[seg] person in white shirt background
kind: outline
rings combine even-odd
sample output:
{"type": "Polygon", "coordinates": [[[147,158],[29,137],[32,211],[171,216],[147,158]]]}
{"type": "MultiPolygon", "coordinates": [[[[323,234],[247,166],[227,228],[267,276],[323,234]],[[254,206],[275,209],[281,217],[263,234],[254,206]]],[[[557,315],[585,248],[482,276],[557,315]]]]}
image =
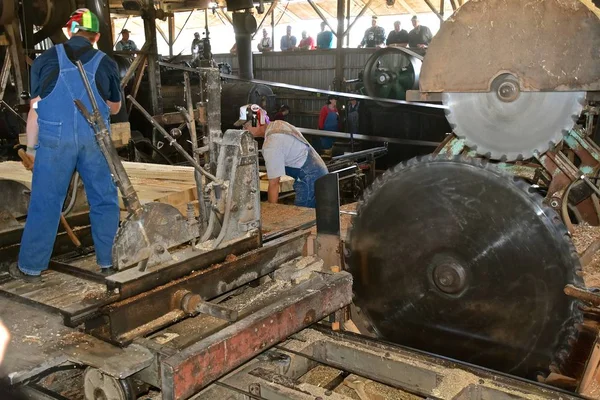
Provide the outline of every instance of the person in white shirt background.
{"type": "Polygon", "coordinates": [[[316,204],[315,197],[315,181],[328,173],[327,167],[321,158],[304,137],[299,130],[292,125],[282,120],[270,121],[265,110],[254,103],[240,107],[240,118],[234,125],[248,131],[255,137],[265,137],[262,152],[266,167],[269,181],[268,194],[268,202],[277,203],[279,195],[279,185],[281,177],[286,175],[294,178],[295,206],[314,208],[316,204]]]}

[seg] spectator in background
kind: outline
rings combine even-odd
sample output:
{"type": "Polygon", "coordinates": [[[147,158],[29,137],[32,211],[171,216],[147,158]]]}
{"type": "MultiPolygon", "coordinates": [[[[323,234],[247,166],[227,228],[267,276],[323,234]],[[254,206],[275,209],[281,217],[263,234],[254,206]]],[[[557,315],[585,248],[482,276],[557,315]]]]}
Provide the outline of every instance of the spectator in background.
{"type": "Polygon", "coordinates": [[[288,116],[290,110],[288,105],[283,104],[285,105],[282,105],[272,119],[273,121],[278,120],[287,120],[287,114],[288,116]]]}
{"type": "Polygon", "coordinates": [[[230,50],[230,54],[235,55],[237,55],[237,43],[238,42],[234,43],[230,50]]]}
{"type": "Polygon", "coordinates": [[[117,43],[116,47],[116,51],[138,51],[137,45],[136,45],[134,41],[129,39],[130,35],[130,31],[126,30],[128,29],[124,29],[121,31],[122,39],[117,43]]]}
{"type": "Polygon", "coordinates": [[[311,36],[308,36],[307,32],[303,30],[302,35],[302,39],[299,44],[298,49],[301,50],[314,50],[315,47],[314,40],[311,36]]]}
{"type": "Polygon", "coordinates": [[[407,31],[403,29],[400,29],[401,25],[401,21],[394,21],[394,30],[389,33],[386,43],[387,46],[394,45],[403,47],[407,47],[409,40],[409,35],[407,31]]]}
{"type": "MultiPolygon", "coordinates": [[[[337,108],[337,97],[330,95],[328,97],[326,105],[322,107],[319,117],[318,127],[320,130],[333,131],[338,131],[339,127],[339,116],[337,108]]],[[[321,149],[326,151],[331,150],[334,142],[334,138],[328,137],[320,137],[320,145],[321,149]]]]}
{"type": "Polygon", "coordinates": [[[264,53],[265,52],[269,52],[273,50],[271,38],[268,36],[268,32],[267,29],[263,28],[263,37],[257,46],[259,51],[264,53]]]}
{"type": "Polygon", "coordinates": [[[194,34],[194,38],[191,45],[191,54],[196,54],[200,53],[201,55],[202,51],[201,48],[203,48],[203,43],[201,39],[200,40],[200,36],[199,32],[195,32],[194,34]]]}
{"type": "Polygon", "coordinates": [[[333,38],[333,34],[330,30],[326,30],[327,25],[325,22],[321,22],[321,31],[317,36],[317,48],[320,49],[330,49],[332,48],[333,38]]]}
{"type": "Polygon", "coordinates": [[[414,15],[411,20],[413,28],[409,33],[409,46],[412,48],[427,48],[432,39],[433,35],[428,27],[420,25],[417,15],[414,15]]]}
{"type": "Polygon", "coordinates": [[[349,101],[347,111],[347,126],[348,132],[354,134],[358,134],[359,130],[359,107],[360,103],[354,98],[350,98],[349,101]]]}
{"type": "Polygon", "coordinates": [[[297,41],[296,37],[291,34],[292,30],[292,27],[288,25],[286,31],[286,35],[285,35],[281,38],[280,45],[281,51],[290,51],[295,49],[296,47],[297,41]]]}
{"type": "Polygon", "coordinates": [[[369,48],[380,47],[384,44],[385,40],[385,30],[381,27],[377,25],[377,16],[372,16],[372,26],[366,30],[363,39],[358,47],[360,48],[365,47],[369,48]]]}

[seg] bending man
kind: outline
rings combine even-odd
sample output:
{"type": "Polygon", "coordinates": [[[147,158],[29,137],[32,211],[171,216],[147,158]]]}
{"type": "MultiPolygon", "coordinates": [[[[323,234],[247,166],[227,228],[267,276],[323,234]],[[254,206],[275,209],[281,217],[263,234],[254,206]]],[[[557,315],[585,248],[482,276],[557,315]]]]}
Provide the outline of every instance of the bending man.
{"type": "Polygon", "coordinates": [[[326,165],[317,153],[298,130],[290,124],[281,120],[270,122],[265,111],[256,104],[250,104],[240,107],[240,117],[234,126],[242,127],[257,137],[264,137],[263,152],[269,181],[268,194],[268,201],[272,203],[278,203],[280,177],[287,175],[294,178],[295,206],[314,208],[316,203],[314,186],[316,180],[328,173],[326,165]]]}

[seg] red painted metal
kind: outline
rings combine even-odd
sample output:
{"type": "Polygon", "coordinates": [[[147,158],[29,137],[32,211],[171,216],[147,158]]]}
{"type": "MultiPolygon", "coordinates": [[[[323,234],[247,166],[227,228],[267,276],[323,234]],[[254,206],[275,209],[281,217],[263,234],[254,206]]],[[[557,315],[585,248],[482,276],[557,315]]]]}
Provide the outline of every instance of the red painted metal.
{"type": "Polygon", "coordinates": [[[180,400],[187,399],[198,392],[212,382],[238,367],[255,356],[282,341],[291,335],[309,326],[350,303],[352,298],[352,276],[345,272],[332,274],[321,274],[288,291],[268,306],[255,313],[196,343],[184,350],[162,361],[161,366],[163,400],[180,400]]]}

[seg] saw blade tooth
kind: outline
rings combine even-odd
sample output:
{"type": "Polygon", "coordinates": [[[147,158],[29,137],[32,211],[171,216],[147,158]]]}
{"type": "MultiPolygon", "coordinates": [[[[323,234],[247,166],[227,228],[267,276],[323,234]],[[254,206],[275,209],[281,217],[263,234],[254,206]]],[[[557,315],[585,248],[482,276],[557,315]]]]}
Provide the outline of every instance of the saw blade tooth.
{"type": "Polygon", "coordinates": [[[454,132],[459,138],[464,139],[467,146],[475,150],[477,154],[487,156],[493,159],[501,159],[505,157],[507,161],[531,158],[535,152],[543,153],[564,139],[564,132],[572,129],[583,108],[586,93],[580,92],[521,92],[520,96],[512,103],[501,102],[493,92],[487,93],[444,93],[442,97],[443,103],[449,108],[446,112],[447,119],[454,132]]]}

